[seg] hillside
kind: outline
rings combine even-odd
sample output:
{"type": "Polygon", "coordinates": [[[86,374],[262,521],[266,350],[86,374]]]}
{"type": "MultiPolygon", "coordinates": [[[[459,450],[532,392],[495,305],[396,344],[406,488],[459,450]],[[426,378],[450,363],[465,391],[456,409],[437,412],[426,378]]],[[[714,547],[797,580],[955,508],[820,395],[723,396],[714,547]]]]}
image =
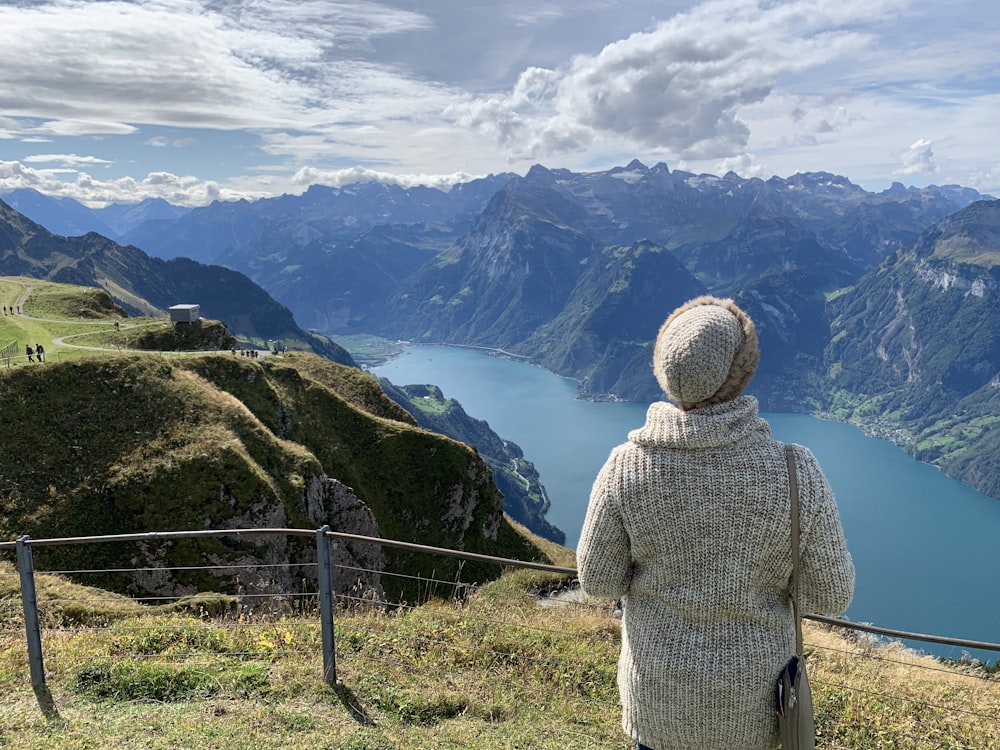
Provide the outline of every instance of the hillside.
{"type": "Polygon", "coordinates": [[[833,394],[832,412],[841,418],[850,418],[903,444],[918,458],[937,465],[986,494],[1000,496],[1000,403],[1000,319],[996,314],[996,301],[1000,288],[1000,201],[981,202],[962,210],[929,230],[909,249],[901,251],[830,302],[832,339],[826,354],[833,394]]]}
{"type": "MultiPolygon", "coordinates": [[[[376,379],[360,371],[304,352],[251,359],[227,351],[171,357],[77,349],[67,359],[49,334],[46,362],[29,364],[22,355],[0,372],[0,396],[6,424],[24,426],[5,436],[0,461],[0,537],[85,535],[178,529],[291,526],[314,529],[326,524],[338,530],[528,559],[544,557],[503,515],[502,498],[483,459],[465,445],[422,429],[382,391],[376,379]]],[[[194,541],[172,544],[162,558],[142,548],[72,548],[44,553],[46,566],[164,567],[207,555],[217,560],[276,562],[289,557],[282,543],[194,541]]],[[[229,591],[237,585],[226,572],[182,571],[156,578],[107,573],[100,585],[131,593],[229,591]]],[[[458,575],[458,565],[425,559],[408,552],[379,553],[359,547],[341,552],[365,567],[400,566],[419,574],[458,575]]],[[[268,584],[295,589],[300,572],[269,573],[268,584]]],[[[0,335],[18,325],[41,327],[41,321],[4,316],[0,335]]],[[[467,563],[461,573],[481,581],[484,572],[467,563]]],[[[375,575],[362,583],[378,593],[383,584],[375,575]]],[[[101,321],[63,325],[100,327],[101,321]]],[[[102,330],[114,332],[108,318],[102,330]]]]}
{"type": "Polygon", "coordinates": [[[242,340],[264,346],[268,340],[280,341],[291,349],[306,350],[345,364],[354,364],[348,353],[326,337],[304,331],[296,323],[290,310],[276,302],[270,295],[244,275],[219,266],[206,266],[182,257],[168,261],[150,257],[134,246],[123,246],[95,233],[69,238],[53,234],[0,201],[0,274],[26,277],[101,288],[132,315],[163,314],[173,304],[198,303],[204,316],[226,322],[231,331],[242,340]]]}
{"type": "Polygon", "coordinates": [[[565,543],[565,532],[553,526],[545,517],[550,505],[548,497],[533,463],[525,457],[519,446],[498,436],[486,422],[469,416],[457,401],[445,397],[439,388],[433,385],[395,385],[381,377],[379,383],[387,395],[406,410],[422,427],[447,436],[473,447],[491,469],[494,480],[504,496],[504,509],[512,518],[543,538],[561,544],[565,543]]]}

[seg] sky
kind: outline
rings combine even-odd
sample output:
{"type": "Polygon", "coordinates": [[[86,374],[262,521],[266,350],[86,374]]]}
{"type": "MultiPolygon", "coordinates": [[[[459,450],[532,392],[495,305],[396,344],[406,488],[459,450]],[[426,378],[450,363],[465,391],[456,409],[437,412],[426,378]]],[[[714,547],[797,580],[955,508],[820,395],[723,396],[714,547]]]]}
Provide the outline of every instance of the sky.
{"type": "Polygon", "coordinates": [[[313,184],[338,186],[368,180],[442,187],[492,173],[524,173],[535,164],[587,173],[626,165],[633,159],[698,173],[766,178],[813,171],[833,172],[875,192],[897,181],[909,186],[959,184],[1000,197],[1000,42],[1000,2],[984,0],[435,0],[0,0],[0,191],[24,187],[98,206],[157,197],[182,205],[300,193],[313,184]]]}

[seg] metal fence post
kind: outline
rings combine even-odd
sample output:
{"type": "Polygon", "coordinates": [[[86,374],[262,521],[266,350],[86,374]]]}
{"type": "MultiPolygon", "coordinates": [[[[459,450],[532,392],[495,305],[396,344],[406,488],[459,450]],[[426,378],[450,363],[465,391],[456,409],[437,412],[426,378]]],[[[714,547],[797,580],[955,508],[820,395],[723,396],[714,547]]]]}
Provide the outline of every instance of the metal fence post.
{"type": "Polygon", "coordinates": [[[320,604],[320,613],[324,674],[324,679],[328,684],[335,685],[337,681],[335,655],[333,586],[329,537],[326,535],[330,530],[329,525],[325,525],[316,533],[318,573],[318,589],[320,604]]]}
{"type": "Polygon", "coordinates": [[[34,573],[32,550],[27,543],[30,537],[26,535],[16,540],[16,552],[24,616],[31,681],[36,698],[43,713],[47,718],[58,718],[58,713],[45,679],[45,675],[34,573]]]}

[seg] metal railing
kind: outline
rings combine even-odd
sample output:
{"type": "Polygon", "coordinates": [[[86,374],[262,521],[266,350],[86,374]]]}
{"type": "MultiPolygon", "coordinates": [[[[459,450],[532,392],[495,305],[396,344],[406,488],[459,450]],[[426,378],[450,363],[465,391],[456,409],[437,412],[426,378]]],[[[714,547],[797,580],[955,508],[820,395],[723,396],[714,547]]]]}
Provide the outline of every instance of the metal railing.
{"type": "Polygon", "coordinates": [[[0,360],[2,360],[6,367],[10,368],[12,360],[17,357],[19,350],[17,341],[15,340],[3,346],[0,350],[0,360]]]}
{"type": "MultiPolygon", "coordinates": [[[[408,542],[331,531],[327,525],[317,530],[284,528],[270,528],[158,532],[97,536],[36,539],[24,536],[13,542],[0,542],[0,550],[15,550],[21,596],[31,684],[40,708],[46,717],[57,717],[57,710],[47,683],[42,645],[42,629],[35,579],[33,548],[104,543],[206,538],[263,536],[310,537],[314,539],[316,554],[318,611],[324,680],[330,685],[337,684],[336,646],[334,638],[335,590],[334,567],[331,563],[331,541],[371,544],[414,552],[493,564],[506,568],[530,569],[575,577],[578,571],[572,568],[435,547],[408,542]]],[[[807,619],[832,627],[871,634],[885,638],[911,640],[1000,653],[1000,644],[896,630],[819,615],[806,615],[807,619]]],[[[62,573],[110,572],[102,571],[58,571],[62,573]]]]}

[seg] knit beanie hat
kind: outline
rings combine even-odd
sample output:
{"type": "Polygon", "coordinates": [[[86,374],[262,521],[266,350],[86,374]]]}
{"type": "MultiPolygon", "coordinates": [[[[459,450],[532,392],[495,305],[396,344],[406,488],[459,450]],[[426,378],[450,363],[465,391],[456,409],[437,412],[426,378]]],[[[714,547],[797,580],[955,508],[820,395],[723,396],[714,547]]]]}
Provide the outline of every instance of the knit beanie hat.
{"type": "Polygon", "coordinates": [[[669,398],[686,410],[723,402],[738,397],[755,372],[759,359],[758,337],[752,320],[730,299],[721,299],[707,295],[691,300],[675,310],[666,320],[658,333],[653,356],[654,374],[669,398]]]}

